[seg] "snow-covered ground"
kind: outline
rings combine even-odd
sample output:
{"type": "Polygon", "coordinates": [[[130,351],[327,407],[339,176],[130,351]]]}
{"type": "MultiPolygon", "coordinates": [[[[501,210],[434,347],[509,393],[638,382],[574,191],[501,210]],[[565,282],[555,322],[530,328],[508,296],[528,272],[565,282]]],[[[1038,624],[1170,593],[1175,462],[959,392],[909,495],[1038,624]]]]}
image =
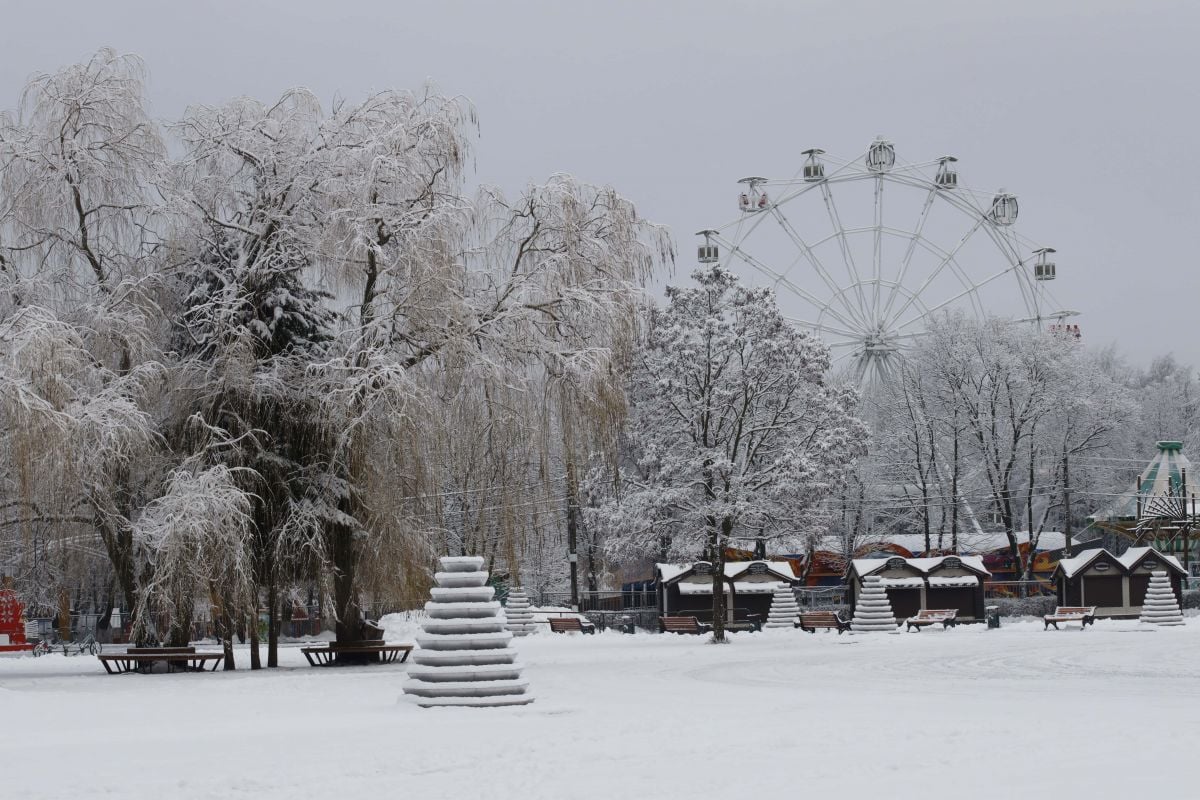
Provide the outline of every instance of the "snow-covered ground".
{"type": "Polygon", "coordinates": [[[843,635],[786,631],[736,635],[731,646],[708,646],[702,638],[643,634],[537,635],[516,641],[537,701],[531,706],[508,709],[420,709],[401,699],[404,666],[310,669],[295,648],[284,649],[279,671],[109,676],[92,657],[0,658],[0,798],[220,798],[407,797],[421,800],[753,797],[1028,798],[1200,797],[1200,772],[1191,759],[1200,740],[1200,618],[1182,628],[1147,631],[1133,622],[1100,622],[1088,630],[1041,631],[1041,623],[1008,621],[998,632],[975,626],[908,634],[843,635]]]}

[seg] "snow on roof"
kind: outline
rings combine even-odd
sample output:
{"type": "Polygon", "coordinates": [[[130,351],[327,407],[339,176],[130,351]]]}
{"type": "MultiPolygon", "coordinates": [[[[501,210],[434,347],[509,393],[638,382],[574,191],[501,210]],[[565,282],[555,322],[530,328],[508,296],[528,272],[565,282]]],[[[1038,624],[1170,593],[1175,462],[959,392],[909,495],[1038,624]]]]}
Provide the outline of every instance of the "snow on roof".
{"type": "Polygon", "coordinates": [[[972,575],[964,576],[950,576],[944,577],[934,576],[928,577],[929,587],[954,588],[973,587],[979,585],[979,580],[978,576],[972,575]]]}
{"type": "Polygon", "coordinates": [[[658,563],[656,569],[662,581],[667,582],[677,577],[692,568],[690,564],[680,564],[658,563]]]}
{"type": "MultiPolygon", "coordinates": [[[[773,594],[777,588],[788,585],[781,581],[774,581],[770,582],[737,582],[736,591],[737,595],[748,594],[773,594]]],[[[684,595],[695,595],[712,594],[712,582],[706,582],[700,583],[683,581],[678,584],[680,593],[684,595]]]]}
{"type": "MultiPolygon", "coordinates": [[[[796,574],[790,562],[784,561],[777,561],[757,562],[752,561],[748,562],[726,562],[724,566],[725,576],[732,579],[740,576],[748,570],[751,564],[758,563],[765,563],[770,571],[792,580],[796,580],[796,574]]],[[[683,564],[657,563],[655,566],[662,582],[670,582],[692,569],[693,563],[683,564]]]]}
{"type": "MultiPolygon", "coordinates": [[[[942,556],[926,558],[916,558],[902,559],[905,563],[923,573],[927,574],[942,564],[946,558],[956,558],[967,568],[988,576],[992,573],[986,569],[981,556],[961,556],[942,556]]],[[[866,558],[868,559],[854,559],[852,563],[856,573],[861,576],[882,568],[889,562],[891,558],[866,558]]],[[[892,558],[901,558],[897,555],[892,558]]]]}
{"type": "MultiPolygon", "coordinates": [[[[1133,569],[1137,562],[1147,555],[1152,553],[1158,558],[1182,572],[1183,567],[1175,556],[1164,554],[1150,547],[1129,548],[1124,554],[1114,559],[1126,570],[1133,569]]],[[[1103,554],[1113,557],[1110,552],[1102,548],[1085,551],[1071,558],[1063,559],[1059,562],[1059,567],[1067,578],[1071,578],[1079,572],[1085,569],[1094,561],[1103,554]]]]}
{"type": "Polygon", "coordinates": [[[1134,548],[1129,548],[1125,553],[1118,557],[1118,561],[1127,569],[1133,569],[1136,563],[1145,556],[1152,553],[1161,560],[1169,563],[1181,571],[1183,571],[1183,567],[1175,556],[1161,553],[1150,547],[1138,547],[1134,548]]]}
{"type": "Polygon", "coordinates": [[[1101,548],[1099,549],[1087,550],[1073,557],[1061,559],[1058,565],[1068,579],[1079,571],[1085,568],[1102,553],[1107,553],[1108,551],[1101,548]]]}
{"type": "MultiPolygon", "coordinates": [[[[958,536],[958,552],[963,553],[979,554],[988,553],[1009,546],[1007,535],[1002,531],[963,531],[958,536]]],[[[877,543],[898,545],[912,553],[924,552],[925,542],[923,534],[895,534],[880,537],[877,543]]],[[[1059,531],[1043,531],[1038,537],[1037,550],[1042,551],[1062,549],[1065,545],[1065,534],[1059,531]]],[[[1029,540],[1028,531],[1019,531],[1014,534],[1018,544],[1026,544],[1029,540]]],[[[936,548],[937,542],[935,537],[930,543],[936,548]]],[[[943,543],[949,545],[949,540],[944,538],[943,543]]]]}
{"type": "Polygon", "coordinates": [[[917,577],[904,577],[900,578],[883,578],[878,582],[883,586],[891,588],[918,588],[922,587],[924,583],[924,579],[917,577]]]}

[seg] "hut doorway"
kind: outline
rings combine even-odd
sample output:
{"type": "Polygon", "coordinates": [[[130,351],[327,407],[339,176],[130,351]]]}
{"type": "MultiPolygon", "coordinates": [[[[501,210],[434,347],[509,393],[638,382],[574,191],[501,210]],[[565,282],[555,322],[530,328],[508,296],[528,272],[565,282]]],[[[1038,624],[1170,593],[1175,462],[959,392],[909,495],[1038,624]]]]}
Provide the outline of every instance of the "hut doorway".
{"type": "Polygon", "coordinates": [[[1119,574],[1111,577],[1088,576],[1084,589],[1083,603],[1089,606],[1108,607],[1120,607],[1125,606],[1123,592],[1123,578],[1119,574]]]}

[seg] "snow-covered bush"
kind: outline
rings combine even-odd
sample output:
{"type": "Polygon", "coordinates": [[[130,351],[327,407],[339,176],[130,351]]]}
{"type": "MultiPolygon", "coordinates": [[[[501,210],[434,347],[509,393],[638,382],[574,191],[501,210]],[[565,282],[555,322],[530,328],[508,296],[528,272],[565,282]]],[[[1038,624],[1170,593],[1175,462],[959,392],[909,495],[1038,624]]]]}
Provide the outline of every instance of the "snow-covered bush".
{"type": "Polygon", "coordinates": [[[1023,598],[1000,598],[987,600],[985,604],[997,606],[1002,617],[1039,617],[1053,613],[1058,604],[1056,597],[1048,597],[1038,596],[1023,598]]]}

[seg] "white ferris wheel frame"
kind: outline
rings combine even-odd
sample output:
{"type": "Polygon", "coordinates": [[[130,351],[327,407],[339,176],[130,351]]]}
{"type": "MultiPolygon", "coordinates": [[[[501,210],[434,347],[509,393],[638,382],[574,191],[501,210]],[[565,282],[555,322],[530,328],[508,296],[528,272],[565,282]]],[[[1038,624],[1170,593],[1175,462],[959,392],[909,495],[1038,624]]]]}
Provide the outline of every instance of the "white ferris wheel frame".
{"type": "Polygon", "coordinates": [[[784,289],[813,307],[817,319],[788,318],[792,323],[828,340],[834,365],[853,360],[858,379],[865,384],[888,377],[911,340],[921,336],[930,317],[965,300],[979,319],[987,315],[979,290],[1007,276],[1016,282],[1026,315],[1013,321],[1040,324],[1073,316],[1079,312],[1056,308],[1043,280],[1034,279],[1033,268],[1039,253],[1054,252],[1019,235],[1012,224],[999,221],[993,211],[999,197],[1014,197],[1005,193],[978,192],[957,184],[957,173],[951,186],[942,185],[929,171],[957,161],[951,156],[914,164],[900,162],[891,143],[879,138],[864,153],[851,161],[837,161],[818,150],[806,152],[810,163],[837,167],[817,180],[801,176],[803,169],[790,179],[745,178],[753,197],[738,218],[720,227],[700,232],[707,242],[724,250],[719,259],[727,268],[735,258],[766,276],[777,290],[784,289]],[[847,228],[841,222],[834,187],[860,181],[874,181],[874,212],[872,225],[847,228]],[[798,252],[789,265],[779,270],[751,254],[746,245],[758,228],[769,220],[780,227],[798,252]],[[820,193],[831,227],[823,238],[806,241],[786,216],[785,206],[811,192],[820,193]],[[890,184],[926,192],[919,218],[911,228],[898,228],[884,224],[884,188],[890,184]],[[947,248],[923,236],[925,225],[938,201],[962,212],[968,227],[955,244],[947,248]],[[961,250],[980,233],[988,237],[1001,259],[990,274],[976,276],[956,259],[961,250]],[[946,269],[959,282],[961,291],[930,306],[921,296],[946,269]],[[883,236],[909,240],[894,276],[885,275],[881,256],[883,236]],[[919,247],[938,260],[937,266],[915,287],[906,284],[913,257],[919,247]],[[847,237],[866,234],[874,239],[869,275],[860,271],[847,237]],[[805,262],[830,294],[824,298],[792,281],[789,273],[805,262]],[[841,255],[841,269],[829,267],[814,251],[836,239],[841,255]],[[874,147],[887,145],[893,162],[881,170],[867,166],[874,147]],[[757,202],[759,187],[770,191],[762,205],[757,202]],[[902,322],[906,313],[915,307],[916,315],[902,322]]]}

